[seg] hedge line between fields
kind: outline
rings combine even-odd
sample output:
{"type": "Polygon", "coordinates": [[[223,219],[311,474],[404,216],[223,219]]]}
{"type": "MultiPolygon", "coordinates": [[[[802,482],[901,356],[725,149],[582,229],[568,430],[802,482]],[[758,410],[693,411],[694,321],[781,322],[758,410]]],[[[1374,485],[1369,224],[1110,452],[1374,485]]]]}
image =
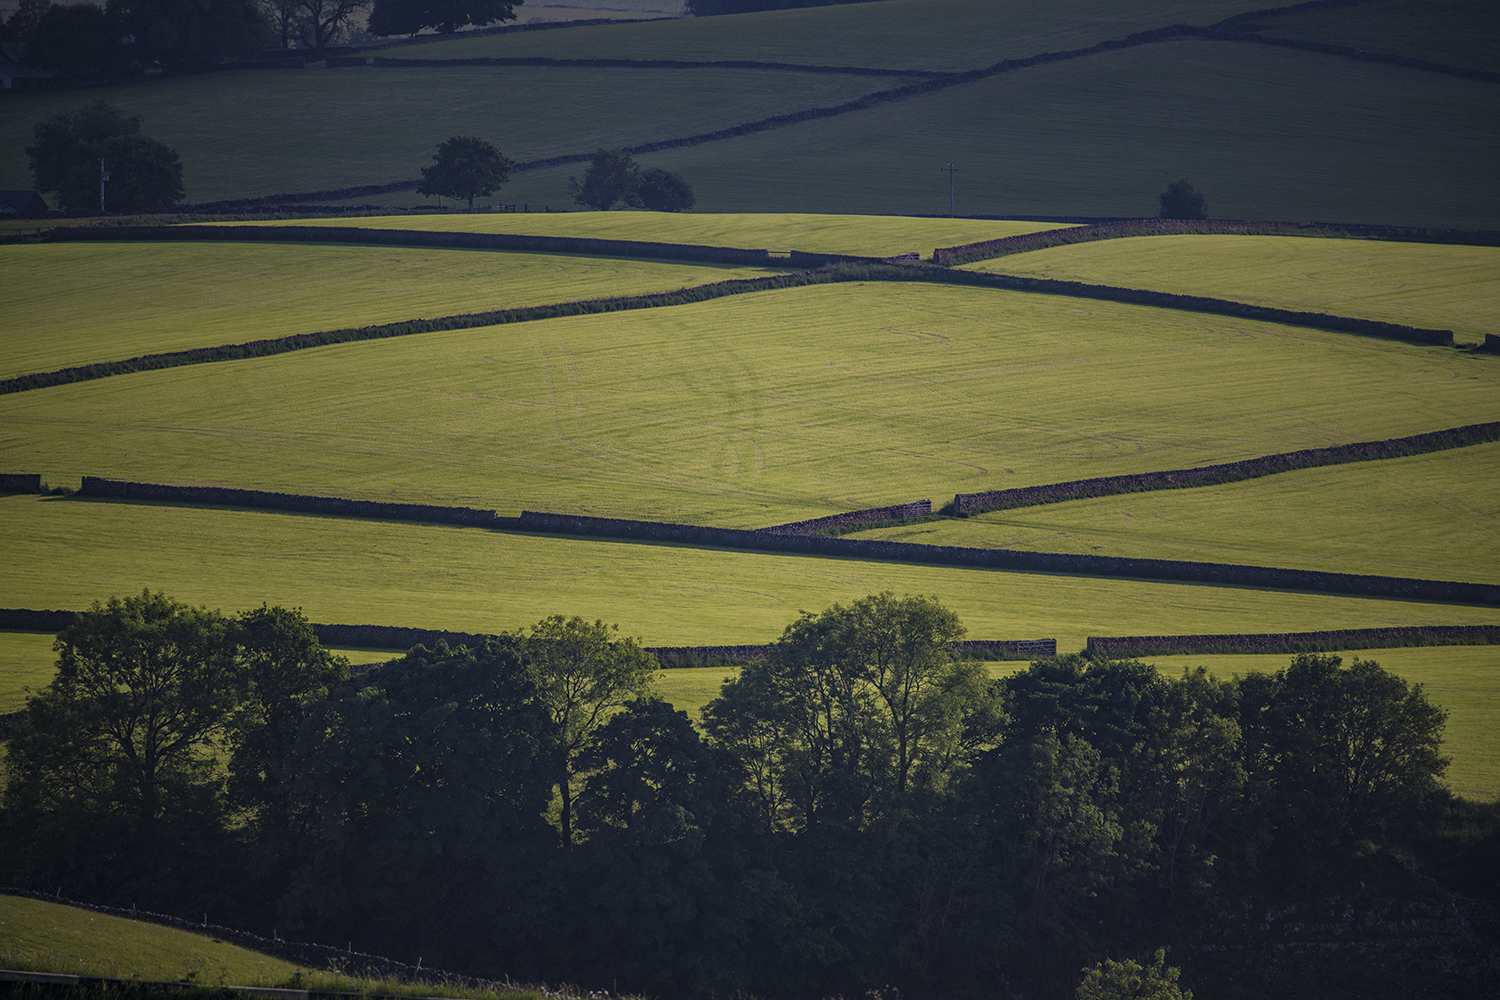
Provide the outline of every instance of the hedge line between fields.
{"type": "MultiPolygon", "coordinates": [[[[1452,331],[1416,328],[1400,324],[1251,305],[1228,300],[1055,280],[976,272],[913,264],[894,264],[878,259],[791,252],[793,266],[827,265],[795,273],[751,279],[735,279],[667,292],[589,300],[348,328],[213,347],[167,352],[0,379],[0,394],[26,391],[120,375],[206,363],[265,357],[313,347],[572,316],[697,303],[732,295],[817,284],[859,281],[919,281],[1102,300],[1239,318],[1432,345],[1452,345],[1452,331]]],[[[207,227],[242,232],[274,227],[207,227]]],[[[122,227],[86,231],[104,235],[128,230],[122,227]]],[[[98,236],[71,237],[80,241],[130,237],[98,236]]],[[[189,230],[201,227],[143,227],[155,230],[189,230]]],[[[317,230],[321,227],[286,227],[317,230]]]]}
{"type": "Polygon", "coordinates": [[[89,498],[108,498],[232,506],[326,514],[335,516],[454,524],[471,527],[497,528],[515,519],[500,518],[495,511],[463,507],[369,501],[217,487],[175,486],[112,480],[84,475],[78,496],[89,498]]]}
{"type": "Polygon", "coordinates": [[[1216,298],[1066,281],[961,270],[929,265],[907,266],[903,269],[906,279],[1100,300],[1216,315],[1396,340],[1425,345],[1453,346],[1453,331],[1412,327],[1404,324],[1253,305],[1216,298]]]}
{"type": "Polygon", "coordinates": [[[1355,239],[1481,246],[1500,246],[1500,231],[1464,230],[1326,223],[1295,223],[1259,221],[1139,219],[1042,231],[934,250],[934,263],[951,266],[1060,246],[1112,239],[1164,235],[1260,235],[1355,239]]]}
{"type": "Polygon", "coordinates": [[[1500,645],[1500,626],[1412,626],[1286,633],[1161,636],[1088,637],[1084,655],[1092,657],[1129,658],[1187,653],[1207,654],[1242,653],[1292,653],[1451,645],[1500,645]]]}
{"type": "Polygon", "coordinates": [[[0,473],[0,494],[12,494],[16,493],[29,494],[40,493],[42,489],[42,479],[40,474],[11,473],[0,473]]]}
{"type": "Polygon", "coordinates": [[[668,292],[590,300],[339,329],[243,343],[146,355],[118,361],[90,364],[0,380],[0,394],[20,392],[120,375],[200,364],[265,357],[316,347],[539,320],[696,303],[736,294],[859,279],[844,272],[814,271],[752,279],[736,279],[668,292]]]}
{"type": "Polygon", "coordinates": [[[789,534],[812,534],[832,528],[843,528],[856,525],[887,522],[931,515],[931,500],[921,500],[903,504],[872,508],[768,527],[759,530],[766,533],[789,534]]]}
{"type": "Polygon", "coordinates": [[[954,495],[953,513],[964,515],[1119,494],[1206,486],[1243,481],[1294,470],[1418,455],[1500,441],[1500,421],[1468,425],[1405,437],[1311,449],[1195,468],[1096,478],[1027,487],[954,495]]]}
{"type": "Polygon", "coordinates": [[[645,542],[777,552],[1001,570],[1162,580],[1500,606],[1500,585],[1187,561],[946,546],[810,535],[785,535],[705,526],[522,511],[519,528],[532,532],[619,538],[645,542]]]}
{"type": "Polygon", "coordinates": [[[519,57],[475,57],[442,59],[376,57],[334,57],[326,61],[327,68],[355,68],[359,67],[392,68],[505,67],[618,68],[653,69],[743,69],[886,77],[912,77],[939,78],[953,75],[947,71],[892,69],[838,65],[804,64],[742,60],[697,61],[662,59],[519,57]]]}

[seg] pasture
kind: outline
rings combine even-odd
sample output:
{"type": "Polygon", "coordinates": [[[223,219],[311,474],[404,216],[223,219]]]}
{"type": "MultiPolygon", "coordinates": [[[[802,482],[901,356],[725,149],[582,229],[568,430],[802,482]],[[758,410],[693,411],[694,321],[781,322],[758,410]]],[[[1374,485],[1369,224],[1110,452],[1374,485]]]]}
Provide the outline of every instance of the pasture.
{"type": "Polygon", "coordinates": [[[776,273],[773,269],[566,255],[328,244],[141,243],[137,244],[56,244],[0,246],[0,271],[8,277],[0,291],[0,310],[6,317],[7,335],[0,339],[0,378],[146,354],[275,338],[315,331],[481,311],[668,290],[717,281],[776,273]]]}
{"type": "Polygon", "coordinates": [[[929,258],[934,247],[957,245],[1064,227],[1059,223],[841,215],[772,213],[760,214],[664,213],[641,211],[585,212],[558,214],[496,213],[449,213],[314,219],[299,224],[427,231],[520,234],[726,246],[782,252],[791,250],[860,256],[885,257],[916,250],[929,258]]]}
{"type": "Polygon", "coordinates": [[[1500,10],[1488,0],[1445,0],[1441,4],[1414,0],[1374,0],[1360,5],[1357,17],[1336,9],[1298,9],[1276,16],[1257,18],[1240,29],[1278,38],[1301,39],[1359,48],[1368,52],[1395,53],[1449,65],[1492,71],[1500,69],[1500,10]]]}
{"type": "Polygon", "coordinates": [[[27,898],[0,895],[0,966],[6,969],[159,981],[189,981],[206,986],[225,984],[267,986],[284,986],[301,969],[294,964],[201,935],[181,930],[27,898]]]}
{"type": "Polygon", "coordinates": [[[524,508],[754,528],[849,509],[1004,487],[1241,459],[1291,449],[1404,435],[1493,418],[1500,368],[1482,355],[1260,323],[1041,295],[921,285],[852,283],[749,294],[693,305],[525,323],[313,349],[276,357],[151,372],[0,396],[0,451],[7,469],[41,471],[53,485],[84,475],[482,507],[513,515],[524,508]]]}
{"type": "Polygon", "coordinates": [[[980,514],[972,517],[871,530],[848,536],[920,543],[1264,565],[1338,572],[1500,583],[1500,492],[1500,444],[1488,444],[1427,455],[1295,471],[1249,481],[1201,488],[1119,495],[980,514]]]}
{"type": "Polygon", "coordinates": [[[1453,331],[1458,342],[1482,342],[1485,334],[1500,331],[1500,248],[1334,239],[1251,236],[1185,235],[1116,239],[1016,254],[968,265],[973,270],[1208,296],[1284,309],[1319,312],[1453,331]]]}
{"type": "Polygon", "coordinates": [[[1255,7],[1252,0],[1148,0],[1123,6],[1106,0],[1022,0],[1001,4],[985,0],[888,0],[873,7],[863,4],[677,20],[652,24],[496,36],[431,43],[406,51],[424,58],[524,57],[774,61],[806,65],[836,65],[957,72],[988,66],[1005,59],[1078,48],[1173,23],[1209,24],[1255,7]]]}
{"type": "Polygon", "coordinates": [[[1299,631],[1396,625],[1500,623],[1500,608],[1187,584],[984,570],[490,531],[482,529],[228,509],[30,497],[0,498],[9,554],[3,589],[5,606],[80,609],[111,595],[138,593],[145,587],[229,613],[269,603],[301,608],[312,621],[492,632],[513,629],[558,612],[602,619],[650,645],[709,645],[771,642],[803,609],[814,611],[881,591],[935,595],[960,615],[973,638],[1022,639],[1055,637],[1062,652],[1080,650],[1087,636],[1299,631]]]}

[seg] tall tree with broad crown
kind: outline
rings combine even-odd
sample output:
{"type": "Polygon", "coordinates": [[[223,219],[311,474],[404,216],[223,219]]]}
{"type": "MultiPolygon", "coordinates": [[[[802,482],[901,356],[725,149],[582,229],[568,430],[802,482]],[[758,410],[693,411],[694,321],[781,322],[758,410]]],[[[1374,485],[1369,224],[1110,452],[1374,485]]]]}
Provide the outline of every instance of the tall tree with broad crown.
{"type": "Polygon", "coordinates": [[[472,210],[475,196],[488,196],[508,180],[512,162],[490,143],[477,137],[460,135],[440,143],[431,166],[422,168],[423,179],[416,190],[425,196],[434,195],[468,199],[468,211],[472,210]]]}

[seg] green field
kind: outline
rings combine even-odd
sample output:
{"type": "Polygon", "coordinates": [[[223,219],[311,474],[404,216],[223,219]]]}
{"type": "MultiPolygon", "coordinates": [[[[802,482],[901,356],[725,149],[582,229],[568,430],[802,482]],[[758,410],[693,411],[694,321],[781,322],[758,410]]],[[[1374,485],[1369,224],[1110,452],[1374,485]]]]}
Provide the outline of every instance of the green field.
{"type": "Polygon", "coordinates": [[[477,506],[511,514],[526,508],[752,527],[856,508],[1018,485],[1241,459],[1291,449],[1404,435],[1493,418],[1500,368],[1485,356],[1274,325],[1058,297],[927,285],[853,283],[750,294],[695,305],[517,324],[315,349],[277,357],[144,373],[0,397],[0,466],[41,472],[51,484],[69,483],[81,475],[477,506]]]}
{"type": "MultiPolygon", "coordinates": [[[[416,230],[520,234],[681,243],[785,251],[791,250],[881,257],[916,251],[929,258],[933,249],[1064,227],[1056,223],[847,215],[658,213],[641,211],[615,211],[557,214],[467,213],[311,219],[298,224],[416,230]]],[[[275,221],[257,224],[278,225],[275,221]]]]}
{"type": "MultiPolygon", "coordinates": [[[[945,161],[957,162],[957,213],[1118,216],[1156,216],[1158,195],[1169,181],[1184,175],[1206,195],[1213,218],[1335,221],[1500,229],[1500,195],[1486,166],[1500,157],[1500,92],[1490,83],[1258,45],[1181,41],[1133,48],[1011,73],[860,112],[696,147],[653,153],[650,163],[679,171],[693,182],[703,211],[741,210],[938,213],[949,209],[945,161]],[[796,185],[766,187],[770,163],[773,177],[796,177],[796,185]]],[[[558,169],[519,176],[515,188],[531,201],[561,196],[569,170],[558,169]]]]}
{"type": "Polygon", "coordinates": [[[1485,334],[1500,331],[1500,248],[1332,239],[1249,236],[1185,235],[1106,240],[1006,256],[971,265],[969,269],[1216,297],[1292,310],[1320,312],[1454,331],[1459,342],[1482,342],[1485,334]]]}
{"type": "MultiPolygon", "coordinates": [[[[1340,654],[1347,663],[1354,658],[1373,660],[1413,683],[1423,684],[1429,699],[1449,712],[1444,751],[1452,760],[1446,782],[1458,794],[1485,801],[1500,797],[1500,738],[1493,721],[1500,713],[1500,686],[1494,682],[1500,667],[1500,646],[1443,646],[1362,650],[1340,654]]],[[[713,667],[666,670],[657,686],[663,698],[697,719],[707,702],[717,697],[723,680],[737,673],[734,668],[713,667]]],[[[1257,655],[1193,655],[1144,658],[1168,676],[1178,676],[1182,670],[1205,666],[1220,677],[1239,676],[1252,672],[1272,673],[1287,666],[1291,657],[1285,654],[1257,655]]],[[[1023,661],[987,663],[992,676],[1004,676],[1027,667],[1023,661]]]]}
{"type": "Polygon", "coordinates": [[[1492,71],[1500,70],[1500,9],[1490,0],[1378,0],[1360,4],[1356,13],[1345,10],[1304,10],[1255,19],[1238,30],[1255,31],[1268,37],[1301,39],[1359,48],[1369,52],[1396,53],[1444,64],[1492,71]]]}
{"type": "Polygon", "coordinates": [[[115,594],[139,593],[145,587],[229,613],[268,603],[302,608],[311,621],[493,632],[517,628],[553,614],[576,614],[619,624],[621,631],[654,646],[756,643],[773,640],[803,609],[814,611],[881,591],[935,595],[963,618],[973,638],[1018,639],[1056,637],[1063,652],[1081,649],[1088,635],[1144,635],[1308,630],[1395,625],[1500,623],[1500,609],[1251,589],[982,570],[495,532],[466,528],[224,509],[28,497],[0,498],[9,556],[0,585],[2,606],[79,609],[115,594]]]}
{"type": "MultiPolygon", "coordinates": [[[[184,183],[189,203],[292,191],[302,192],[415,179],[440,142],[455,134],[476,134],[494,142],[513,160],[522,161],[706,132],[813,105],[838,104],[882,86],[865,77],[756,70],[702,70],[462,67],[437,69],[314,69],[205,74],[91,91],[38,91],[11,105],[0,121],[0,189],[30,187],[24,148],[31,140],[32,123],[99,97],[144,119],[143,131],[180,152],[184,165],[184,183]]],[[[526,201],[506,187],[495,201],[526,201]]],[[[552,208],[572,203],[566,198],[551,198],[552,208]]]]}
{"type": "Polygon", "coordinates": [[[862,532],[849,536],[921,543],[1276,566],[1338,572],[1497,583],[1500,579],[1500,492],[1500,444],[1489,444],[1420,456],[1296,471],[1240,483],[1088,499],[862,532]]]}
{"type": "Polygon", "coordinates": [[[137,244],[57,244],[0,246],[0,272],[6,275],[0,299],[9,332],[0,341],[0,378],[157,352],[222,345],[344,327],[656,291],[775,273],[771,268],[694,265],[628,259],[424,248],[293,244],[141,243],[137,244]],[[107,302],[108,319],[99,315],[107,302]]]}
{"type": "Polygon", "coordinates": [[[207,986],[222,984],[268,986],[284,986],[300,969],[296,965],[207,937],[176,929],[15,896],[0,896],[0,968],[89,976],[160,981],[189,980],[207,986]]]}
{"type": "MultiPolygon", "coordinates": [[[[537,56],[560,58],[597,58],[776,61],[797,64],[961,71],[988,66],[1005,59],[1078,48],[1173,23],[1208,24],[1256,7],[1253,0],[1144,0],[1126,5],[1100,0],[889,0],[885,2],[678,20],[653,24],[494,36],[428,44],[389,55],[428,59],[537,56]]],[[[873,90],[902,83],[871,78],[873,90]]]]}

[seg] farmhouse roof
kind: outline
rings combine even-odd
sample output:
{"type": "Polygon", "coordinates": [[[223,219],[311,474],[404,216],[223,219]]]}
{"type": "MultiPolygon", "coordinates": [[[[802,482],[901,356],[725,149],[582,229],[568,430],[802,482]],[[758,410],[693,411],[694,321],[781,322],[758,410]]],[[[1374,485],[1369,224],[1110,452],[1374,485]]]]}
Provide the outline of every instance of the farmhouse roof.
{"type": "Polygon", "coordinates": [[[39,86],[46,86],[55,82],[56,74],[52,71],[34,69],[26,65],[24,59],[25,47],[23,43],[11,41],[0,42],[0,89],[34,89],[39,86]]]}
{"type": "Polygon", "coordinates": [[[38,218],[46,215],[48,207],[39,193],[33,190],[9,191],[0,189],[0,218],[38,218]]]}

